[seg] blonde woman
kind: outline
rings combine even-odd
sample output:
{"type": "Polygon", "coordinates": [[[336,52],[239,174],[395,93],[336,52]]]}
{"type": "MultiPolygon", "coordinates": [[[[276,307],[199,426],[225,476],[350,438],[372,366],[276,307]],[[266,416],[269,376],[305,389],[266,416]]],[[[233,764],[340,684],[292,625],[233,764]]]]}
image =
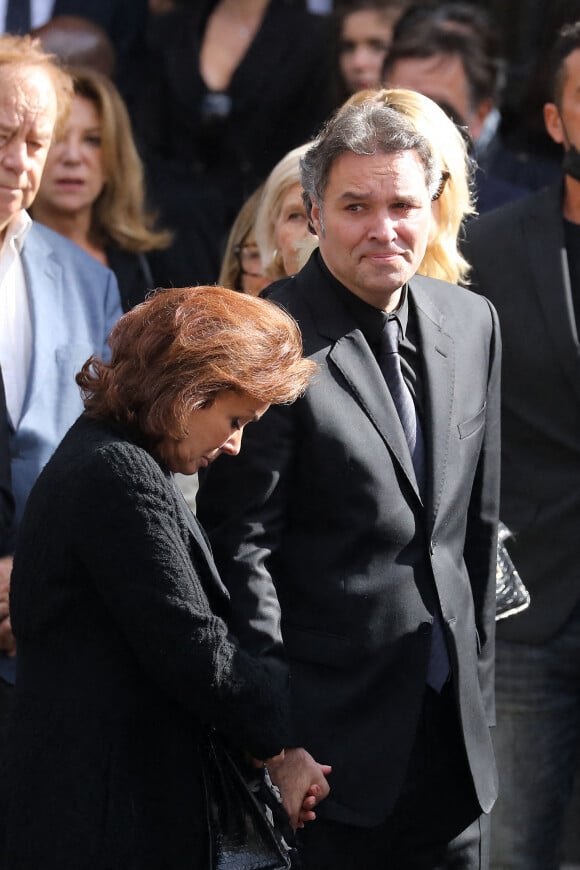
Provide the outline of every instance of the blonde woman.
{"type": "Polygon", "coordinates": [[[303,250],[309,239],[308,221],[305,205],[302,198],[302,187],[300,177],[300,160],[313,143],[307,143],[288,152],[276,165],[267,177],[256,217],[255,228],[255,237],[261,256],[263,272],[271,281],[294,274],[300,269],[302,261],[305,257],[303,250]]]}
{"type": "Polygon", "coordinates": [[[264,276],[260,253],[255,238],[254,224],[263,188],[261,184],[244,203],[231,227],[221,265],[218,283],[222,286],[252,295],[257,296],[271,280],[264,276]]]}
{"type": "Polygon", "coordinates": [[[74,97],[68,122],[51,146],[39,191],[32,210],[34,219],[67,237],[116,273],[125,312],[141,301],[155,284],[146,254],[167,247],[171,239],[170,233],[155,230],[153,215],[145,207],[143,168],[134,142],[129,116],[120,94],[108,78],[89,68],[72,69],[74,80],[74,97]]]}

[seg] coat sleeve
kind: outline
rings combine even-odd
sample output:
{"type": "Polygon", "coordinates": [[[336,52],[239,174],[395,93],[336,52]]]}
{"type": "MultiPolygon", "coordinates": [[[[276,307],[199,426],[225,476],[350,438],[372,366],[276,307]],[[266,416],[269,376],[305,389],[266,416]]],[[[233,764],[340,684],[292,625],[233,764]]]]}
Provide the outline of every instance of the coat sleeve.
{"type": "Polygon", "coordinates": [[[295,416],[301,403],[300,399],[291,406],[272,406],[259,422],[247,427],[241,452],[237,457],[221,456],[202,478],[197,498],[197,514],[209,536],[220,573],[231,595],[233,629],[246,649],[270,662],[277,671],[281,686],[287,682],[288,670],[282,645],[280,606],[274,581],[276,560],[281,538],[287,521],[287,507],[295,440],[294,432],[295,416]]]}
{"type": "Polygon", "coordinates": [[[287,742],[287,693],[276,686],[266,665],[240,649],[224,621],[212,611],[204,587],[208,568],[204,555],[190,544],[173,490],[160,470],[144,451],[118,445],[102,449],[92,463],[75,519],[78,556],[93,583],[144,669],[169,694],[204,722],[209,722],[260,759],[276,755],[287,742]]]}
{"type": "Polygon", "coordinates": [[[479,680],[490,725],[495,721],[494,692],[495,600],[496,591],[497,525],[499,516],[500,478],[500,405],[501,341],[498,317],[493,306],[485,299],[490,308],[492,324],[490,343],[488,380],[486,406],[486,427],[468,509],[464,558],[472,586],[476,623],[480,645],[479,666],[479,680]]]}

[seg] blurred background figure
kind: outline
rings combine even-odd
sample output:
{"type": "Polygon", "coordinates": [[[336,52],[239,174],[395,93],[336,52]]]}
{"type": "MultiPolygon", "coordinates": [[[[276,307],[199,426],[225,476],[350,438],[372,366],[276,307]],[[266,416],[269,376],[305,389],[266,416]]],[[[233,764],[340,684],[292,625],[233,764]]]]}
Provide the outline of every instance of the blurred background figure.
{"type": "Polygon", "coordinates": [[[262,184],[245,202],[239,212],[231,228],[226,245],[221,267],[218,283],[222,286],[255,296],[259,294],[270,281],[263,273],[261,256],[255,238],[254,228],[256,215],[263,189],[262,184]]]}
{"type": "MultiPolygon", "coordinates": [[[[145,37],[149,13],[148,0],[42,0],[8,0],[4,6],[4,18],[0,17],[0,26],[6,32],[24,34],[44,26],[52,19],[63,16],[87,19],[104,30],[111,41],[117,58],[115,70],[115,81],[128,105],[132,106],[145,64],[145,37]]],[[[75,52],[83,40],[78,27],[69,33],[70,39],[76,43],[75,52]]],[[[49,49],[61,57],[61,52],[51,48],[49,49]]],[[[67,25],[58,24],[58,29],[64,29],[67,25]]]]}
{"type": "Polygon", "coordinates": [[[497,719],[493,737],[500,779],[500,794],[492,813],[491,867],[495,870],[556,870],[560,865],[565,812],[570,812],[578,859],[578,802],[570,801],[580,748],[580,605],[578,528],[580,520],[580,452],[577,434],[580,426],[580,369],[578,340],[580,315],[580,116],[580,22],[562,29],[549,55],[551,98],[544,106],[546,129],[560,148],[564,178],[514,204],[483,216],[468,227],[466,255],[473,267],[472,287],[490,300],[499,314],[502,334],[502,446],[501,515],[514,534],[508,548],[531,594],[530,608],[497,626],[495,690],[497,719]]]}
{"type": "Polygon", "coordinates": [[[143,189],[143,168],[133,140],[130,121],[123,101],[112,82],[105,76],[87,68],[73,70],[74,97],[67,125],[50,148],[38,194],[31,211],[33,218],[70,239],[115,273],[125,311],[142,301],[156,283],[147,256],[150,252],[166,248],[171,240],[170,233],[155,230],[153,215],[145,207],[143,189]]]}
{"type": "Polygon", "coordinates": [[[155,18],[149,34],[149,74],[143,83],[142,99],[135,117],[136,131],[144,150],[155,205],[161,207],[164,223],[175,231],[171,279],[174,284],[217,279],[226,234],[243,203],[287,150],[311,138],[332,108],[330,24],[326,16],[311,14],[299,4],[284,0],[203,0],[196,4],[184,4],[155,18]],[[192,230],[204,239],[199,253],[191,240],[192,230]],[[200,277],[200,266],[212,273],[200,277]],[[200,264],[198,254],[206,260],[200,264]]]}
{"type": "Polygon", "coordinates": [[[360,90],[380,87],[382,83],[382,69],[386,54],[391,41],[394,24],[411,0],[343,0],[335,8],[334,21],[337,44],[338,82],[338,102],[342,103],[348,96],[360,90]]]}
{"type": "Polygon", "coordinates": [[[115,75],[116,59],[113,43],[104,28],[88,19],[77,16],[57,16],[40,27],[33,30],[31,34],[39,39],[45,51],[56,55],[66,66],[87,66],[112,79],[115,75]]]}
{"type": "Polygon", "coordinates": [[[429,96],[445,108],[457,123],[465,126],[473,142],[473,150],[479,169],[476,180],[478,211],[484,212],[522,196],[524,192],[543,186],[554,178],[554,168],[527,155],[518,154],[508,148],[502,139],[500,106],[505,78],[505,66],[499,33],[492,19],[483,8],[467,3],[422,4],[411,5],[398,21],[384,68],[384,81],[393,86],[414,88],[429,96]]]}
{"type": "Polygon", "coordinates": [[[306,143],[287,153],[275,166],[266,180],[256,216],[255,235],[262,262],[263,272],[271,281],[294,274],[300,269],[300,249],[306,244],[310,236],[306,209],[302,196],[303,191],[300,176],[300,160],[313,143],[306,143]]]}
{"type": "Polygon", "coordinates": [[[513,61],[502,107],[502,116],[505,139],[515,151],[531,153],[559,167],[561,162],[561,149],[548,134],[545,128],[543,106],[552,99],[550,60],[552,47],[562,26],[580,20],[580,0],[554,0],[544,5],[537,0],[526,0],[525,15],[518,16],[517,3],[515,9],[502,9],[499,3],[491,3],[502,26],[504,38],[512,50],[513,61]],[[524,44],[529,39],[529,46],[524,44]]]}

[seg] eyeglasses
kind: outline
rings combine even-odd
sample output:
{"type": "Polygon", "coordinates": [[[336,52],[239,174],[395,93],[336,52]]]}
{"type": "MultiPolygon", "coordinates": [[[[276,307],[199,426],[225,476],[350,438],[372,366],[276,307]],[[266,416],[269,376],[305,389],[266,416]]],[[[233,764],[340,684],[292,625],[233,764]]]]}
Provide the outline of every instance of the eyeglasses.
{"type": "Polygon", "coordinates": [[[262,267],[260,253],[258,247],[255,243],[236,245],[233,250],[234,254],[239,262],[242,273],[247,275],[258,276],[262,275],[262,267]]]}

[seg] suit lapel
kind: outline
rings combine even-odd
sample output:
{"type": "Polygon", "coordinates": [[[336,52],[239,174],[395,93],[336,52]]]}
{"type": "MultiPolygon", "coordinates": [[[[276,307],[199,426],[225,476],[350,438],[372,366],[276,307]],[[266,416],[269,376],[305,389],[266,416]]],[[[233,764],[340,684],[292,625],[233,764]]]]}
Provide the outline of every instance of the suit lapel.
{"type": "Polygon", "coordinates": [[[437,513],[443,488],[448,458],[450,430],[454,393],[455,365],[454,344],[452,339],[443,329],[443,316],[431,301],[423,286],[424,278],[416,277],[410,283],[411,304],[415,304],[421,355],[423,362],[423,371],[425,399],[424,430],[427,455],[428,495],[431,505],[433,524],[437,513]]]}
{"type": "Polygon", "coordinates": [[[54,312],[63,310],[60,298],[63,291],[62,268],[52,251],[45,244],[43,239],[36,234],[34,222],[25,240],[22,252],[22,262],[26,287],[28,295],[32,329],[32,353],[27,388],[22,410],[21,419],[25,416],[30,398],[33,393],[37,380],[45,377],[47,373],[52,371],[55,341],[54,332],[59,330],[60,324],[54,321],[54,312]],[[52,323],[52,328],[47,327],[52,323]]]}
{"type": "Polygon", "coordinates": [[[199,522],[191,510],[174,478],[172,476],[172,484],[180,507],[183,515],[186,521],[191,535],[206,561],[208,572],[218,592],[224,597],[229,600],[229,593],[223,583],[218,573],[209,544],[199,522]]]}
{"type": "Polygon", "coordinates": [[[341,373],[354,397],[377,430],[408,480],[419,500],[420,496],[408,446],[398,414],[377,362],[365,338],[354,322],[351,314],[328,284],[325,274],[320,267],[315,253],[296,278],[296,291],[301,294],[311,312],[314,324],[319,334],[332,342],[329,359],[341,373]]]}
{"type": "Polygon", "coordinates": [[[539,301],[547,331],[551,338],[556,356],[559,360],[565,375],[576,397],[580,402],[580,353],[564,238],[561,205],[562,188],[559,184],[546,190],[542,196],[537,197],[535,210],[531,213],[529,222],[522,222],[521,229],[525,236],[525,241],[534,278],[533,289],[539,301]]]}
{"type": "Polygon", "coordinates": [[[376,360],[360,330],[355,329],[337,340],[330,352],[329,357],[341,372],[352,392],[367,415],[373,423],[400,466],[416,494],[420,498],[409,449],[395,405],[376,360]]]}

